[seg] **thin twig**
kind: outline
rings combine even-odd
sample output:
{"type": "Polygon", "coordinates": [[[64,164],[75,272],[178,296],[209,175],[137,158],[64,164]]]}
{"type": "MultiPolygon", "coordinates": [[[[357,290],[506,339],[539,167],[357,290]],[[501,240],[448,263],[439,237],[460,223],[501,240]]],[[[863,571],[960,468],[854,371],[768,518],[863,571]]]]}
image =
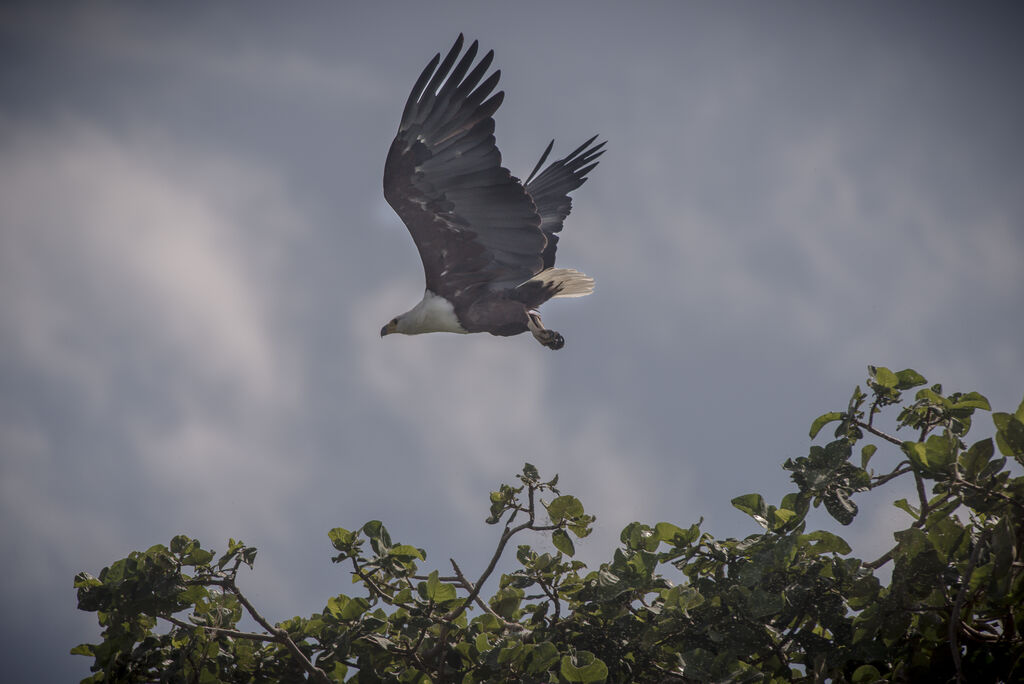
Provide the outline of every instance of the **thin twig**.
{"type": "Polygon", "coordinates": [[[554,604],[555,609],[554,614],[551,619],[551,624],[553,625],[557,623],[560,617],[560,602],[556,592],[551,590],[538,574],[537,582],[544,592],[545,594],[554,604]]]}
{"type": "Polygon", "coordinates": [[[1019,509],[1024,512],[1024,504],[1017,500],[999,491],[992,490],[962,479],[958,475],[955,480],[956,484],[972,490],[984,496],[991,495],[1019,509]]]}
{"type": "Polygon", "coordinates": [[[240,631],[232,629],[205,625],[198,625],[185,622],[171,616],[160,615],[159,618],[167,621],[179,627],[186,629],[195,630],[199,629],[217,633],[225,636],[263,642],[272,642],[281,643],[281,640],[275,634],[260,634],[240,631]]]}
{"type": "Polygon", "coordinates": [[[396,605],[402,607],[406,607],[404,603],[398,602],[390,595],[379,587],[373,579],[362,570],[354,556],[351,559],[355,574],[359,576],[367,585],[371,590],[386,601],[390,605],[396,605]]]}
{"type": "MultiPolygon", "coordinates": [[[[873,570],[878,568],[892,560],[895,552],[899,545],[898,544],[874,561],[863,564],[863,566],[873,570]]],[[[917,519],[911,524],[911,528],[920,528],[925,524],[926,518],[924,508],[917,519]]],[[[952,497],[948,492],[933,508],[937,508],[947,502],[952,497]]]]}
{"type": "Polygon", "coordinates": [[[307,672],[319,681],[330,684],[331,680],[323,670],[312,663],[298,647],[286,630],[274,627],[255,608],[241,592],[234,583],[233,579],[228,579],[225,586],[234,594],[257,623],[269,632],[278,636],[281,642],[307,672]]]}
{"type": "Polygon", "coordinates": [[[924,479],[916,466],[912,466],[916,486],[916,490],[919,497],[920,507],[919,520],[924,520],[931,509],[928,503],[928,499],[924,484],[924,479]]]}
{"type": "Polygon", "coordinates": [[[535,518],[535,511],[533,497],[534,489],[531,485],[529,492],[530,505],[527,511],[529,520],[513,528],[509,526],[514,518],[514,513],[507,523],[496,549],[488,565],[476,582],[473,589],[468,597],[460,606],[452,610],[444,620],[449,623],[458,618],[475,600],[484,584],[495,568],[508,542],[513,536],[522,531],[528,529],[536,531],[544,531],[558,529],[559,525],[538,526],[534,524],[535,518]]]}
{"type": "MultiPolygon", "coordinates": [[[[493,572],[509,540],[518,533],[527,529],[538,531],[542,531],[558,529],[560,525],[535,526],[536,511],[535,502],[536,485],[528,485],[528,505],[525,510],[520,506],[514,508],[506,523],[498,544],[487,566],[475,583],[465,600],[457,607],[453,609],[444,617],[436,648],[439,674],[444,681],[442,669],[444,655],[447,643],[447,636],[454,621],[465,612],[468,607],[476,601],[484,584],[493,572]],[[529,519],[515,527],[511,526],[520,510],[528,514],[529,519]]],[[[428,657],[435,655],[432,650],[428,657]]]]}
{"type": "MultiPolygon", "coordinates": [[[[227,628],[202,625],[188,623],[172,616],[161,615],[156,616],[181,628],[193,631],[200,630],[220,634],[228,637],[237,638],[260,642],[264,643],[268,642],[284,644],[284,640],[280,636],[275,634],[246,632],[227,628]]],[[[347,666],[357,668],[359,667],[357,663],[343,659],[338,661],[347,666]]]]}
{"type": "Polygon", "coordinates": [[[931,427],[930,420],[932,409],[930,406],[926,410],[924,419],[921,427],[921,431],[919,441],[923,442],[929,431],[931,427]]]}
{"type": "MultiPolygon", "coordinates": [[[[455,583],[460,581],[460,578],[456,576],[439,576],[438,579],[439,581],[449,583],[455,583]]],[[[426,575],[411,575],[410,579],[422,581],[426,581],[430,579],[430,577],[426,575]]]]}
{"type": "MultiPolygon", "coordinates": [[[[484,611],[493,616],[507,628],[522,630],[527,629],[515,622],[510,622],[506,620],[499,615],[488,605],[480,598],[478,594],[475,600],[476,604],[484,611]]],[[[465,576],[454,559],[449,559],[457,575],[456,580],[468,591],[472,591],[474,587],[465,576]]]]}
{"type": "Polygon", "coordinates": [[[969,563],[961,581],[961,585],[956,599],[952,607],[948,629],[948,638],[950,642],[950,647],[956,671],[956,681],[961,682],[965,681],[963,676],[959,640],[959,632],[960,612],[965,601],[968,587],[973,571],[979,560],[981,550],[986,542],[987,531],[978,539],[970,557],[969,563]]]}
{"type": "Polygon", "coordinates": [[[874,561],[865,563],[863,565],[868,568],[874,570],[878,568],[892,560],[896,547],[894,547],[874,561]]]}
{"type": "Polygon", "coordinates": [[[871,424],[858,420],[854,422],[856,425],[865,429],[875,435],[897,446],[902,446],[903,442],[897,438],[873,427],[871,424]]]}
{"type": "Polygon", "coordinates": [[[892,480],[909,472],[912,472],[909,461],[903,461],[891,472],[882,476],[878,476],[871,484],[872,488],[878,487],[892,480]]]}

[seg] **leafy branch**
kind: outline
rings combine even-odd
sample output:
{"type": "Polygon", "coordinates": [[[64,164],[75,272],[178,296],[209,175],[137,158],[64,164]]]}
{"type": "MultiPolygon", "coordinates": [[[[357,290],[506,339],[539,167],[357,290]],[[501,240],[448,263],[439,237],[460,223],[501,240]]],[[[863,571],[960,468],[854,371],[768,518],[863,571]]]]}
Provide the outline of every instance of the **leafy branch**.
{"type": "Polygon", "coordinates": [[[702,530],[703,520],[691,525],[629,523],[608,561],[592,569],[574,558],[574,540],[589,535],[594,521],[577,498],[559,492],[557,477],[547,482],[527,463],[515,481],[490,493],[488,522],[502,530],[474,580],[452,558],[448,575],[426,567],[426,550],[394,541],[381,521],[370,521],[353,531],[338,527],[328,533],[335,563],[344,563],[359,589],[329,598],[321,612],[272,624],[238,588],[238,571],[253,567],[257,550],[231,539],[220,557],[184,535],[116,561],[95,576],[80,572],[75,579],[80,609],[95,612],[102,631],[100,643],[77,645],[71,652],[93,658],[91,681],[276,682],[280,681],[541,682],[850,681],[1012,681],[1024,675],[1024,421],[1024,402],[1012,413],[991,413],[994,435],[968,442],[976,412],[991,411],[986,398],[976,392],[947,394],[914,371],[870,367],[865,391],[857,386],[844,410],[826,413],[812,422],[811,440],[833,423],[835,438],[783,463],[796,488],[774,505],[755,493],[735,497],[732,504],[755,520],[757,532],[742,539],[719,539],[702,530]],[[869,563],[856,557],[842,536],[808,527],[817,507],[845,526],[856,523],[860,495],[910,476],[917,496],[892,502],[911,517],[887,552],[869,563]],[[548,538],[556,551],[540,553],[521,541],[515,551],[516,566],[495,581],[496,570],[511,541],[529,532],[548,538]],[[263,633],[238,629],[244,615],[255,621],[263,633]],[[894,417],[895,431],[879,428],[882,413],[894,417]],[[891,564],[884,584],[874,572],[891,564]]]}

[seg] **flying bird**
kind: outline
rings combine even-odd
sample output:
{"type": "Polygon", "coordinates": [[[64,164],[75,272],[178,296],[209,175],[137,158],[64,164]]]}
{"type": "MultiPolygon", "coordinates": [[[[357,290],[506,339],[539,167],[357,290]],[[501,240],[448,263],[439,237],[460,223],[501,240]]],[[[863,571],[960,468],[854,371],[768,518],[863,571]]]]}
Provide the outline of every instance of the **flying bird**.
{"type": "Polygon", "coordinates": [[[584,296],[593,292],[593,279],[574,269],[554,267],[559,232],[572,207],[568,194],[584,183],[606,144],[592,137],[567,156],[541,169],[554,145],[552,140],[524,184],[503,167],[495,140],[493,115],[503,101],[503,90],[491,95],[500,78],[500,70],[483,79],[494,57],[491,50],[473,66],[479,46],[475,40],[459,60],[464,40],[461,34],[443,60],[437,53],[419,76],[406,103],[397,134],[387,156],[383,181],[385,198],[407,226],[419,252],[425,272],[424,298],[412,309],[390,320],[381,330],[381,337],[392,333],[415,334],[434,332],[475,333],[509,336],[529,331],[541,344],[553,350],[564,347],[563,335],[544,327],[537,308],[551,298],[584,296]]]}

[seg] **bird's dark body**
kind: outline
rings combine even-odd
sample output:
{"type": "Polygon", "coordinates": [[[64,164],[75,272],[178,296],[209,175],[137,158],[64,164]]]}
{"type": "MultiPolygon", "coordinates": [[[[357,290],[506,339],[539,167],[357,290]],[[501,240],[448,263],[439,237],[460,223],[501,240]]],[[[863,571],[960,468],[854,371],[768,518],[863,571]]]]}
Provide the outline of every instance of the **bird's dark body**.
{"type": "Polygon", "coordinates": [[[529,282],[522,286],[507,290],[493,291],[476,298],[465,298],[460,301],[469,303],[455,306],[456,314],[468,332],[487,332],[500,336],[512,336],[526,332],[529,328],[529,313],[554,296],[552,289],[535,282],[529,282]]]}

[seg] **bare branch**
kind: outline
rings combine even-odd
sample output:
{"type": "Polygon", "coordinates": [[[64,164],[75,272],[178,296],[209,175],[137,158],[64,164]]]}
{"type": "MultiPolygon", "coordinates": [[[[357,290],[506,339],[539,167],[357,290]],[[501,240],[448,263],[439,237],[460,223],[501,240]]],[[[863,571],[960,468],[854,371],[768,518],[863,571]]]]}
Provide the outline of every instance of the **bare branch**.
{"type": "Polygon", "coordinates": [[[191,624],[171,616],[159,615],[157,617],[185,629],[209,631],[231,637],[244,639],[261,642],[272,642],[281,643],[280,638],[273,634],[260,634],[213,626],[191,624]]]}
{"type": "MultiPolygon", "coordinates": [[[[460,578],[457,576],[439,576],[438,580],[442,582],[452,583],[456,583],[460,581],[460,578]]],[[[431,578],[426,575],[413,575],[409,577],[414,580],[422,581],[426,581],[431,578]]]]}
{"type": "Polygon", "coordinates": [[[871,484],[872,488],[880,486],[892,480],[909,472],[912,472],[909,461],[901,461],[893,471],[885,475],[877,476],[871,484]]]}
{"type": "Polygon", "coordinates": [[[928,499],[924,484],[924,479],[919,472],[917,468],[913,468],[913,472],[920,503],[920,519],[923,520],[929,511],[928,499]]]}
{"type": "Polygon", "coordinates": [[[894,552],[896,547],[894,547],[874,561],[865,563],[863,565],[868,568],[874,570],[879,568],[893,559],[894,552]]]}
{"type": "Polygon", "coordinates": [[[902,446],[903,442],[897,438],[873,427],[871,424],[856,419],[855,423],[856,425],[865,429],[869,432],[897,446],[902,446]]]}

